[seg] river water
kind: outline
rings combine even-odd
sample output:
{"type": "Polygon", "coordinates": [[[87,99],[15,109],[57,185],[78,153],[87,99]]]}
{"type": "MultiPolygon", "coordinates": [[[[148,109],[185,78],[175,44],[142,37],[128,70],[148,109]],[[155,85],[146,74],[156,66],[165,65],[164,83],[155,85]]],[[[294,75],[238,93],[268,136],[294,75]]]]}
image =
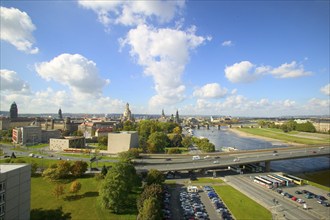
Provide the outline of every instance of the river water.
{"type": "MultiPolygon", "coordinates": [[[[221,150],[222,147],[234,147],[240,150],[244,150],[263,149],[272,148],[287,147],[287,145],[283,143],[279,142],[272,142],[259,139],[253,138],[242,137],[233,132],[229,131],[228,127],[223,127],[219,130],[215,127],[210,127],[210,130],[204,129],[194,129],[194,136],[199,137],[204,137],[209,139],[215,146],[216,150],[222,151],[221,150]]],[[[317,157],[315,158],[308,158],[287,160],[279,161],[275,161],[271,162],[271,168],[275,170],[284,172],[293,173],[298,173],[316,171],[321,170],[330,169],[330,157],[317,157]]]]}

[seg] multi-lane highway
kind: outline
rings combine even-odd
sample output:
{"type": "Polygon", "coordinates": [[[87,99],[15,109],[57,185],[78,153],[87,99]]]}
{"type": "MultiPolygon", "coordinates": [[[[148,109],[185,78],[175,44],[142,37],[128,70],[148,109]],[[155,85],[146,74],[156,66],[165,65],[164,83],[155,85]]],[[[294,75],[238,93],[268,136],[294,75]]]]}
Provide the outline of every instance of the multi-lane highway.
{"type": "Polygon", "coordinates": [[[208,169],[212,169],[222,167],[226,167],[234,165],[253,163],[265,162],[269,162],[279,160],[285,160],[292,159],[313,157],[328,156],[330,155],[330,146],[324,146],[322,147],[294,148],[290,148],[276,149],[276,153],[274,150],[247,151],[241,152],[234,152],[229,154],[217,155],[213,155],[206,158],[202,157],[198,160],[193,160],[192,156],[188,157],[165,158],[151,159],[153,158],[145,159],[140,159],[135,161],[137,169],[142,170],[157,169],[161,171],[176,171],[185,170],[208,169]]]}

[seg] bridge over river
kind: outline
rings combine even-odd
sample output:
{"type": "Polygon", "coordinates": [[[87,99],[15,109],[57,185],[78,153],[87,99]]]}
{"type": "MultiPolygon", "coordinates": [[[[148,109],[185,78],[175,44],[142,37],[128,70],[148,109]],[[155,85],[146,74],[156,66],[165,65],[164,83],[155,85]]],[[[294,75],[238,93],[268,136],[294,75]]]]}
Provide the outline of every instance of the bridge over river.
{"type": "Polygon", "coordinates": [[[146,171],[152,169],[156,169],[163,172],[170,171],[185,171],[203,169],[209,170],[212,169],[218,169],[234,165],[240,165],[254,163],[265,163],[266,171],[269,171],[271,166],[271,161],[296,159],[300,158],[319,157],[330,156],[330,146],[304,147],[297,147],[284,148],[272,149],[254,150],[248,151],[236,151],[228,153],[214,153],[206,155],[201,155],[200,160],[192,160],[192,156],[184,155],[165,155],[169,157],[162,157],[159,155],[151,155],[142,159],[135,160],[135,168],[139,171],[146,171]]]}

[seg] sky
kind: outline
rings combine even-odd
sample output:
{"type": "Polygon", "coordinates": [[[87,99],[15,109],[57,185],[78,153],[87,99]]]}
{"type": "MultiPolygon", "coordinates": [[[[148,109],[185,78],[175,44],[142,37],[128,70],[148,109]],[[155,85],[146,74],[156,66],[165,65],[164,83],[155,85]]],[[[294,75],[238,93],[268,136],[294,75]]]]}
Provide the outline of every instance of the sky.
{"type": "Polygon", "coordinates": [[[0,56],[1,82],[1,111],[9,111],[10,106],[15,100],[19,113],[56,113],[60,107],[63,113],[122,113],[127,102],[133,114],[160,114],[163,108],[166,115],[175,114],[177,109],[181,115],[213,115],[265,117],[312,115],[330,115],[329,42],[329,1],[200,1],[196,0],[184,1],[89,1],[85,0],[57,1],[9,1],[1,1],[1,52],[0,56]]]}

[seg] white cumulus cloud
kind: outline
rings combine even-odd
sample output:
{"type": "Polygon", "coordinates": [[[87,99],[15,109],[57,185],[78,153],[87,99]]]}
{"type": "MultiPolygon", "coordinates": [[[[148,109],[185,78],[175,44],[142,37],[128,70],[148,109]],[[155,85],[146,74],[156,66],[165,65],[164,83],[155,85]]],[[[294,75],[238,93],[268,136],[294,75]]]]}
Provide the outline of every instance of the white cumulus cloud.
{"type": "Polygon", "coordinates": [[[222,46],[224,46],[229,47],[234,45],[232,41],[231,40],[227,40],[227,41],[222,42],[222,46]]]}
{"type": "Polygon", "coordinates": [[[304,76],[311,75],[311,72],[305,71],[303,65],[300,65],[298,64],[294,61],[290,62],[292,63],[285,63],[276,68],[272,69],[270,73],[277,78],[294,78],[304,76]]]}
{"type": "Polygon", "coordinates": [[[1,19],[0,26],[0,31],[1,40],[8,42],[14,46],[19,50],[30,54],[34,54],[38,53],[38,48],[33,46],[35,42],[34,38],[32,33],[36,28],[28,14],[25,12],[23,12],[16,8],[7,8],[1,6],[0,11],[0,21],[1,19]]]}
{"type": "Polygon", "coordinates": [[[108,26],[111,24],[120,24],[129,26],[136,25],[144,23],[149,19],[156,18],[159,22],[163,23],[171,21],[174,17],[185,5],[185,1],[181,0],[146,1],[105,1],[91,1],[79,0],[78,3],[83,7],[94,11],[98,15],[98,19],[103,25],[108,26]]]}
{"type": "Polygon", "coordinates": [[[330,96],[330,83],[326,85],[321,88],[320,91],[326,95],[330,96]]]}
{"type": "Polygon", "coordinates": [[[265,65],[258,66],[254,64],[249,61],[241,61],[230,66],[226,66],[225,70],[225,75],[227,79],[231,82],[236,83],[248,83],[256,80],[262,76],[268,74],[273,76],[276,78],[282,78],[280,79],[289,78],[295,78],[310,75],[313,73],[304,70],[303,64],[298,65],[296,61],[292,61],[290,64],[286,63],[282,64],[278,67],[274,68],[270,66],[263,66],[265,65]]]}
{"type": "Polygon", "coordinates": [[[243,62],[233,64],[232,66],[227,66],[225,69],[225,75],[228,80],[234,83],[246,83],[254,81],[256,78],[257,80],[257,75],[255,72],[255,65],[248,61],[241,61],[243,62]]]}
{"type": "Polygon", "coordinates": [[[14,71],[5,69],[1,69],[0,72],[0,80],[1,90],[2,92],[9,91],[14,91],[18,92],[27,93],[30,91],[29,85],[19,77],[17,73],[14,71]]]}
{"type": "Polygon", "coordinates": [[[71,89],[73,93],[77,98],[81,98],[83,94],[83,96],[92,96],[97,97],[101,95],[103,87],[110,83],[109,79],[102,79],[99,74],[95,63],[79,54],[62,54],[47,62],[43,62],[35,65],[35,69],[40,76],[48,81],[53,80],[59,83],[67,86],[71,89]]]}
{"type": "Polygon", "coordinates": [[[228,90],[226,88],[222,88],[218,83],[209,83],[211,84],[207,84],[200,88],[198,88],[194,91],[193,96],[201,98],[220,98],[224,97],[227,93],[228,90]]]}
{"type": "Polygon", "coordinates": [[[157,29],[144,24],[130,30],[125,39],[120,40],[122,47],[126,45],[130,45],[130,53],[132,57],[137,58],[137,63],[144,67],[144,74],[148,76],[152,76],[154,81],[154,88],[157,94],[151,98],[150,103],[152,106],[164,104],[174,104],[183,100],[185,96],[184,94],[185,88],[181,80],[182,75],[189,58],[190,51],[202,44],[207,39],[204,37],[195,35],[196,27],[192,27],[185,31],[176,29],[164,28],[157,29]]]}

